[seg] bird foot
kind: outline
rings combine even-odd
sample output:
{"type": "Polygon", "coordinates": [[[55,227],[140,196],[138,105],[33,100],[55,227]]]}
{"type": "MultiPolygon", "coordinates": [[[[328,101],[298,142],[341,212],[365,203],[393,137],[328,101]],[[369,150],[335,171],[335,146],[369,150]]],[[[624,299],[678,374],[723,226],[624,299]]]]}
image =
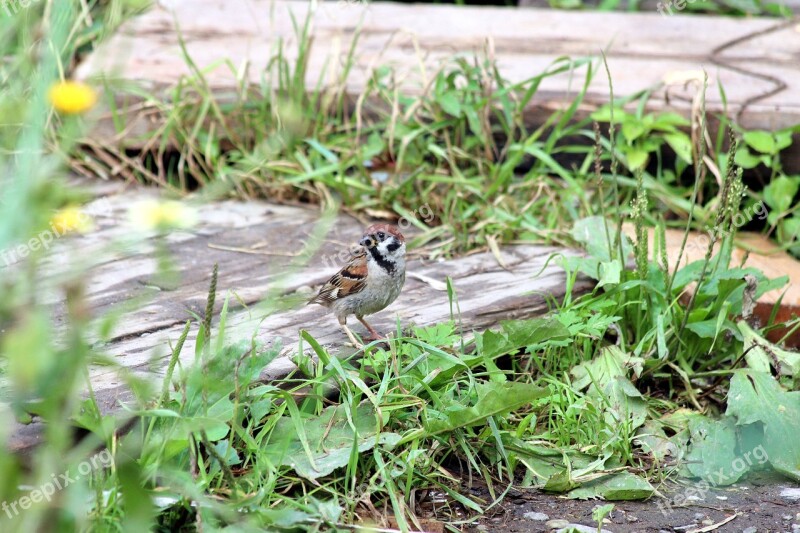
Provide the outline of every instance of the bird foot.
{"type": "Polygon", "coordinates": [[[363,349],[364,345],[360,342],[358,340],[352,332],[346,325],[342,324],[342,327],[354,348],[359,349],[363,349]]]}

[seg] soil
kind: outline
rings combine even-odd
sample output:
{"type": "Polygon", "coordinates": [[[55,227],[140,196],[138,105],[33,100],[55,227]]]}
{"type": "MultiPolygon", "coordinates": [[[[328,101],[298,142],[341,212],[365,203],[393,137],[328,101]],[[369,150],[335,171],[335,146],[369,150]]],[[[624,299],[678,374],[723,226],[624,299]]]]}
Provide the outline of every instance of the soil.
{"type": "MultiPolygon", "coordinates": [[[[800,500],[794,500],[780,494],[787,488],[797,490],[798,485],[784,478],[762,474],[750,477],[747,482],[725,487],[709,488],[704,494],[699,485],[684,484],[658,488],[667,498],[653,498],[647,501],[614,502],[614,509],[604,522],[602,529],[613,533],[626,532],[697,533],[709,531],[722,532],[779,532],[800,533],[800,500]]],[[[508,494],[502,504],[494,508],[494,514],[485,516],[478,523],[463,528],[467,532],[526,533],[555,531],[553,520],[564,520],[573,525],[588,526],[597,532],[597,524],[592,518],[593,508],[608,502],[572,500],[531,489],[508,494]]]]}

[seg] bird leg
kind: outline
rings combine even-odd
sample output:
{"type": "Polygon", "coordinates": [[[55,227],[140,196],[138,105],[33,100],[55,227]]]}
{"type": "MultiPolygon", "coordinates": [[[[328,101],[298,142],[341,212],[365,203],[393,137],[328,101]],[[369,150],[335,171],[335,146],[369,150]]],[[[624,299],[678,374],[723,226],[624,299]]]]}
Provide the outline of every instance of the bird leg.
{"type": "Polygon", "coordinates": [[[344,320],[340,320],[340,325],[348,337],[353,346],[358,349],[363,348],[363,344],[358,341],[355,336],[346,324],[346,319],[344,320]]]}
{"type": "Polygon", "coordinates": [[[355,317],[364,325],[369,332],[371,336],[371,340],[380,340],[385,338],[379,334],[372,326],[365,321],[363,317],[359,317],[355,317]]]}
{"type": "Polygon", "coordinates": [[[354,347],[359,349],[363,348],[363,344],[358,341],[352,332],[346,325],[342,325],[342,327],[350,340],[354,347]]]}

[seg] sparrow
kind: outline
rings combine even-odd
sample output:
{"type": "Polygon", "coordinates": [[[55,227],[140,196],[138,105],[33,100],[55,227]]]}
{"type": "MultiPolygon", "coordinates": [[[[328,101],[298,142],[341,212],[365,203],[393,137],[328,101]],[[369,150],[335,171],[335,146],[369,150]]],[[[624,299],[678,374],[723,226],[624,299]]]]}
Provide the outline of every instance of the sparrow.
{"type": "Polygon", "coordinates": [[[384,338],[363,318],[384,309],[398,297],[405,282],[405,259],[406,247],[404,237],[396,226],[380,223],[367,227],[359,243],[361,247],[354,255],[352,260],[322,286],[317,296],[310,300],[308,304],[316,303],[330,309],[354,346],[361,346],[347,326],[347,317],[352,314],[365,326],[371,336],[371,340],[378,340],[384,338]]]}

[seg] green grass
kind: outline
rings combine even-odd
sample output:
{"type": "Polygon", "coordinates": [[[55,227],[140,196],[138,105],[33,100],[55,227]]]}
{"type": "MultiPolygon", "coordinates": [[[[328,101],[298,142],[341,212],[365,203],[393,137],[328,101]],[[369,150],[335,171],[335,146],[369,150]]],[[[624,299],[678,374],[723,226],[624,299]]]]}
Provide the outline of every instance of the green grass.
{"type": "MultiPolygon", "coordinates": [[[[77,168],[114,172],[128,179],[190,192],[198,187],[210,198],[228,194],[339,206],[358,212],[370,210],[393,213],[419,222],[423,240],[441,243],[431,253],[446,255],[513,241],[571,243],[565,230],[582,217],[599,214],[604,205],[618,205],[616,216],[629,216],[639,171],[652,201],[646,211],[647,222],[683,228],[687,220],[699,231],[711,226],[721,191],[719,184],[728,165],[726,130],[731,121],[721,116],[715,139],[695,146],[688,131],[701,126],[671,112],[645,112],[649,89],[616,101],[614,139],[607,128],[612,114],[607,106],[588,116],[579,112],[590,80],[605,73],[601,62],[594,58],[559,59],[544,72],[514,85],[505,81],[489,58],[455,59],[434,74],[419,96],[403,96],[388,68],[377,68],[357,101],[349,101],[344,92],[358,35],[354,39],[336,84],[325,90],[306,85],[306,65],[309,53],[308,22],[295,21],[300,57],[290,63],[279,46],[259,87],[242,82],[235,92],[218,98],[210,89],[203,74],[187,55],[186,59],[193,72],[163,99],[128,87],[115,87],[112,92],[148,101],[147,114],[156,110],[164,119],[137,142],[149,148],[134,156],[117,145],[92,139],[92,151],[104,154],[101,159],[82,152],[73,160],[77,168]],[[544,79],[567,72],[583,75],[575,100],[534,128],[523,118],[544,79]],[[716,179],[706,179],[696,193],[692,187],[695,161],[701,148],[716,179]],[[410,216],[425,204],[437,216],[430,225],[410,216]],[[595,146],[600,145],[600,175],[607,185],[601,189],[594,168],[595,146]],[[593,122],[603,125],[597,134],[593,122]]],[[[780,153],[788,148],[795,128],[774,132],[736,130],[743,142],[735,154],[736,162],[746,170],[745,212],[764,205],[772,212],[767,222],[751,216],[746,221],[774,237],[781,246],[797,253],[798,218],[793,215],[799,178],[784,171],[780,153]]],[[[114,110],[115,116],[124,117],[130,112],[124,108],[114,110]]],[[[117,129],[122,132],[126,123],[120,119],[117,129]]]]}
{"type": "MultiPolygon", "coordinates": [[[[281,383],[261,383],[257,376],[279,351],[227,332],[228,301],[214,324],[217,269],[212,273],[206,314],[192,317],[168,351],[173,355],[161,384],[125,378],[137,400],[118,415],[102,417],[92,396],[80,401],[90,363],[113,364],[90,339],[103,338],[121,316],[89,318],[84,291],[88,271],[68,263],[55,281],[44,274],[48,251],[40,249],[4,274],[0,318],[0,370],[5,440],[13,419],[25,421],[34,415],[47,422],[42,442],[28,462],[13,454],[0,455],[0,501],[21,506],[20,498],[69,471],[78,480],[20,513],[0,510],[2,528],[103,531],[220,529],[302,531],[352,530],[373,524],[405,530],[418,526],[427,490],[441,501],[434,516],[452,530],[498,506],[511,488],[534,488],[571,497],[653,498],[665,480],[704,479],[722,467],[733,483],[732,460],[758,449],[768,457],[749,469],[770,467],[796,480],[800,451],[790,437],[800,418],[793,392],[800,386],[800,359],[762,337],[780,324],[749,325],[749,300],[785,282],[730,263],[740,214],[766,213],[764,228],[790,250],[795,244],[797,178],[784,172],[780,152],[790,146],[790,134],[721,129],[713,143],[693,142],[681,117],[644,111],[647,92],[586,117],[576,114],[592,75],[609,75],[598,60],[563,60],[522,84],[508,85],[486,58],[459,59],[436,74],[428,89],[415,98],[398,95],[387,69],[377,69],[362,100],[348,103],[341,91],[320,92],[304,85],[308,25],[295,21],[302,45],[299,60],[290,63],[279,49],[261,87],[242,87],[232,99],[216,100],[199,70],[173,90],[168,102],[153,100],[168,120],[151,137],[152,152],[126,155],[117,147],[80,143],[88,125],[83,117],[58,116],[45,100],[46,90],[98,39],[138,6],[129,2],[70,3],[41,0],[0,29],[3,79],[12,80],[0,98],[1,193],[0,250],[15,246],[46,228],[54,210],[83,198],[62,179],[68,167],[100,172],[116,158],[120,175],[202,198],[234,195],[311,202],[361,213],[382,209],[403,217],[427,205],[436,218],[419,220],[415,250],[431,259],[514,242],[557,242],[585,248],[584,257],[551,257],[567,270],[567,295],[539,319],[506,321],[485,332],[463,333],[453,285],[448,283],[452,320],[398,331],[387,349],[374,345],[340,360],[303,331],[300,342],[317,356],[298,359],[299,370],[281,383]],[[522,117],[543,79],[582,64],[588,73],[573,104],[534,129],[522,117]],[[665,264],[664,228],[706,229],[720,250],[675,271],[665,264]],[[43,284],[46,280],[67,299],[66,323],[55,329],[43,284]],[[199,332],[194,365],[182,367],[177,358],[190,331],[199,332]],[[598,279],[598,287],[583,296],[570,295],[579,274],[598,279]],[[87,458],[107,450],[111,466],[82,472],[87,458]],[[632,219],[635,239],[623,236],[620,222],[632,219]],[[753,175],[766,172],[769,180],[754,186],[753,175]],[[74,439],[73,425],[86,429],[83,439],[74,439]]],[[[266,314],[280,308],[277,291],[257,311],[266,314]]],[[[168,276],[171,257],[160,256],[161,275],[168,276]]],[[[696,127],[706,129],[705,112],[696,127]]]]}

